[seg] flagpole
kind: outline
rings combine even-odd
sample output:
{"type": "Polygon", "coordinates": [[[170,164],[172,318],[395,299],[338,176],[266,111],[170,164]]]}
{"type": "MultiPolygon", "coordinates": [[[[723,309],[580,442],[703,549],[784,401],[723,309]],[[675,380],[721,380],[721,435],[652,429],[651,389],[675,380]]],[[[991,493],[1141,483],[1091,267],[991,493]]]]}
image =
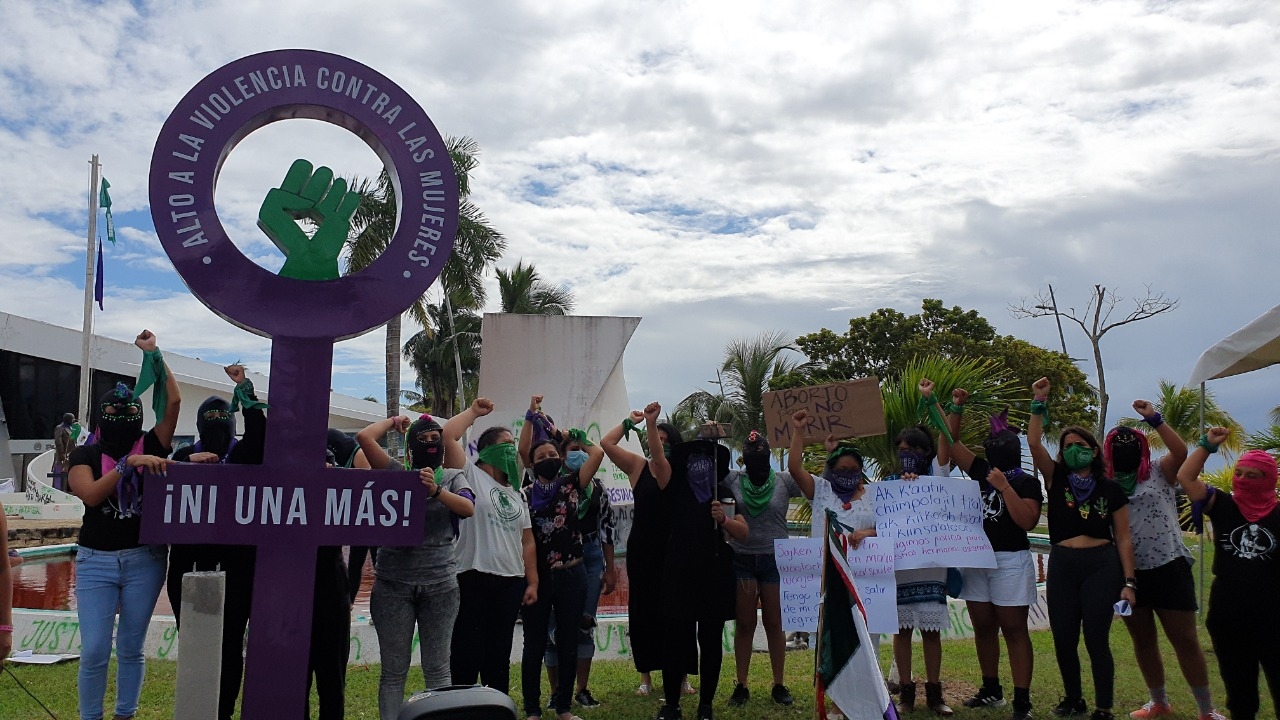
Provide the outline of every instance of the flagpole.
{"type": "Polygon", "coordinates": [[[79,394],[77,409],[79,419],[87,427],[89,423],[89,396],[91,384],[91,374],[90,359],[93,328],[93,311],[95,275],[95,239],[97,235],[98,191],[100,172],[99,156],[94,154],[90,162],[91,168],[88,190],[89,219],[88,223],[83,315],[79,394]]]}

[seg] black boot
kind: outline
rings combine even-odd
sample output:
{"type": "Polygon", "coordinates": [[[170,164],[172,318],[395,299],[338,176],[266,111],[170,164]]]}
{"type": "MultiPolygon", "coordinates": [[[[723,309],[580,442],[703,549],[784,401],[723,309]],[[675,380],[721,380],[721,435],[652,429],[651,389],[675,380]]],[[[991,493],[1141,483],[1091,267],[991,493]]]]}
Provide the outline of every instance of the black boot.
{"type": "Polygon", "coordinates": [[[953,710],[943,701],[942,688],[941,683],[934,683],[926,682],[925,686],[927,706],[936,714],[943,717],[949,717],[953,715],[953,710]]]}
{"type": "Polygon", "coordinates": [[[899,683],[899,710],[903,713],[908,713],[914,710],[916,698],[916,685],[914,681],[910,681],[903,683],[899,683]]]}

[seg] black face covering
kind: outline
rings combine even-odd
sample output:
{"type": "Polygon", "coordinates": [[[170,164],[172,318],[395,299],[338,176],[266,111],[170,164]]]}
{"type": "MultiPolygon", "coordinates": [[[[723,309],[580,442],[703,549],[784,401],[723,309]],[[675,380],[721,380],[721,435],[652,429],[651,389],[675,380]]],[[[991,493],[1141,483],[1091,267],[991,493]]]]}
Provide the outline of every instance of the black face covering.
{"type": "Polygon", "coordinates": [[[758,431],[752,431],[743,449],[743,465],[749,480],[756,485],[761,485],[768,480],[771,460],[768,443],[758,431]]]}
{"type": "Polygon", "coordinates": [[[1136,433],[1131,431],[1127,432],[1122,431],[1117,433],[1111,441],[1111,457],[1114,470],[1118,473],[1136,472],[1140,466],[1142,458],[1142,448],[1136,433]]]}
{"type": "Polygon", "coordinates": [[[326,438],[326,448],[332,454],[334,459],[333,464],[338,467],[351,467],[356,452],[358,448],[356,441],[341,431],[335,428],[328,428],[326,438]]]}
{"type": "Polygon", "coordinates": [[[983,445],[987,459],[991,466],[1005,472],[1021,467],[1021,447],[1017,434],[1009,430],[1004,430],[984,441],[983,445]]]}
{"type": "Polygon", "coordinates": [[[230,411],[230,403],[218,396],[211,396],[199,406],[196,423],[201,449],[206,452],[210,452],[222,457],[228,452],[235,435],[235,418],[230,411]]]}
{"type": "Polygon", "coordinates": [[[533,469],[536,475],[545,480],[553,480],[558,476],[562,466],[562,461],[558,458],[548,458],[538,462],[533,465],[533,469]]]}
{"type": "Polygon", "coordinates": [[[430,441],[422,439],[428,432],[442,432],[442,428],[435,419],[429,416],[423,416],[413,423],[407,431],[407,439],[411,462],[413,469],[436,468],[441,466],[443,459],[443,437],[430,441]]]}
{"type": "Polygon", "coordinates": [[[115,389],[109,391],[100,398],[97,412],[98,446],[109,457],[120,458],[129,453],[133,446],[142,435],[143,416],[141,404],[133,399],[132,391],[122,383],[118,383],[115,389]],[[114,413],[107,413],[107,407],[114,408],[114,413]]]}

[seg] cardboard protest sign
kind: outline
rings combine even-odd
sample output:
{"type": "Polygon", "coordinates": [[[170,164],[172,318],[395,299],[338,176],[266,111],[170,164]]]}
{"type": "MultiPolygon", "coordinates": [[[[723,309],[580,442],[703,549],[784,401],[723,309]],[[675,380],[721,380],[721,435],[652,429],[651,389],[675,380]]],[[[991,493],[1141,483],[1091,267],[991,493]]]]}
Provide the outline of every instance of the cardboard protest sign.
{"type": "Polygon", "coordinates": [[[818,608],[821,598],[821,580],[823,540],[807,538],[774,539],[774,552],[780,576],[783,632],[815,632],[818,624],[818,608]]]}
{"type": "Polygon", "coordinates": [[[977,484],[968,479],[928,476],[922,476],[915,480],[899,480],[870,483],[867,490],[874,492],[878,537],[894,541],[895,569],[938,568],[995,568],[996,564],[994,553],[983,529],[983,503],[977,484]]]}
{"type": "Polygon", "coordinates": [[[768,440],[773,448],[785,447],[790,443],[792,434],[792,416],[797,410],[806,409],[811,420],[805,435],[806,444],[819,443],[830,434],[837,440],[886,434],[883,407],[878,378],[870,377],[858,380],[767,392],[763,395],[764,414],[768,440]]]}

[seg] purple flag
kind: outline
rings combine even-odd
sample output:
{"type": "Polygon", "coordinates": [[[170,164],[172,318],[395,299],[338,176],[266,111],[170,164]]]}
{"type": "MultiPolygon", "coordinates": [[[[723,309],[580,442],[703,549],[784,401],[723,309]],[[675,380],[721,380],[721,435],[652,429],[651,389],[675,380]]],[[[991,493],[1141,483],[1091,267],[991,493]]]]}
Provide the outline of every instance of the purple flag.
{"type": "Polygon", "coordinates": [[[94,297],[99,306],[100,310],[104,309],[103,306],[104,288],[103,271],[103,257],[102,244],[100,239],[98,246],[96,271],[94,297]]]}

